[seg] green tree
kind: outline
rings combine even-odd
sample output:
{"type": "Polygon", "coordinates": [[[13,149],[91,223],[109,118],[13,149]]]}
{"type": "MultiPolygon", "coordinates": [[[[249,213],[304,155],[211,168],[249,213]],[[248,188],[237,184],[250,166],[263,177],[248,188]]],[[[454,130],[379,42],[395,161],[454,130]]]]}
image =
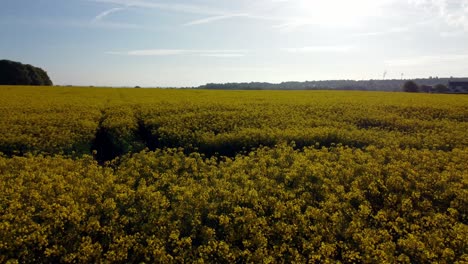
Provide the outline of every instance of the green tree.
{"type": "Polygon", "coordinates": [[[439,93],[445,93],[449,92],[449,90],[447,86],[442,84],[437,84],[434,88],[434,92],[439,93]]]}
{"type": "Polygon", "coordinates": [[[31,82],[27,69],[21,64],[13,62],[13,61],[2,60],[1,62],[0,60],[0,84],[7,85],[13,85],[30,84],[31,82]]]}
{"type": "Polygon", "coordinates": [[[31,65],[27,65],[17,62],[6,60],[0,60],[0,85],[46,85],[48,86],[53,85],[52,82],[46,72],[42,69],[31,65]]]}
{"type": "Polygon", "coordinates": [[[406,92],[419,92],[419,86],[413,81],[406,81],[403,86],[403,91],[406,92]]]}

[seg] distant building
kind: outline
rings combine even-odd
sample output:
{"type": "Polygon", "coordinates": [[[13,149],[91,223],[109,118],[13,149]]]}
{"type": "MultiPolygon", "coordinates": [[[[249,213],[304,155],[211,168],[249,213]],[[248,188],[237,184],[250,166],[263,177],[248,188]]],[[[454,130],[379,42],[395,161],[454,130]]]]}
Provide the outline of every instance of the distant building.
{"type": "Polygon", "coordinates": [[[450,91],[450,92],[455,93],[468,93],[468,81],[449,81],[448,87],[450,91]]]}

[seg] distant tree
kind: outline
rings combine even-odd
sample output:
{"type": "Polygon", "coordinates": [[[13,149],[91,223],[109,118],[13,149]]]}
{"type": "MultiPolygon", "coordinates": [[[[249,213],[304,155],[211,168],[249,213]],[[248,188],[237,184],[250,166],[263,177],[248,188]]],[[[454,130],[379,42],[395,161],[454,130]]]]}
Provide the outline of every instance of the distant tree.
{"type": "MultiPolygon", "coordinates": [[[[403,86],[407,80],[395,79],[389,79],[387,80],[326,80],[316,81],[294,82],[270,83],[261,82],[239,83],[210,83],[197,87],[199,89],[209,89],[232,90],[311,90],[352,90],[385,91],[403,91],[403,86]]],[[[413,81],[420,85],[433,86],[439,83],[446,83],[450,81],[468,81],[468,78],[458,78],[450,80],[449,78],[444,78],[432,77],[432,79],[417,79],[413,81]]],[[[417,90],[427,91],[429,87],[423,87],[417,90]]],[[[434,88],[430,90],[434,93],[434,88]]]]}
{"type": "Polygon", "coordinates": [[[133,88],[142,88],[140,86],[136,86],[133,88]]]}
{"type": "Polygon", "coordinates": [[[0,85],[45,85],[49,86],[53,85],[52,82],[46,72],[42,69],[31,65],[27,65],[17,62],[6,60],[0,60],[0,85]]]}
{"type": "Polygon", "coordinates": [[[403,91],[406,92],[419,92],[419,86],[413,81],[406,81],[403,86],[403,91]]]}
{"type": "Polygon", "coordinates": [[[434,92],[439,93],[445,93],[449,92],[449,88],[445,85],[441,84],[437,84],[434,88],[434,90],[433,88],[434,92]]]}

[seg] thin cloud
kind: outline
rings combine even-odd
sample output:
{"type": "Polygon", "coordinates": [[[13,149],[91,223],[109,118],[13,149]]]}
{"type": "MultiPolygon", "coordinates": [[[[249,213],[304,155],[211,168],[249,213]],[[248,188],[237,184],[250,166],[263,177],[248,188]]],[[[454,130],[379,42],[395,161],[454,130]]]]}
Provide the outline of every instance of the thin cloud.
{"type": "Polygon", "coordinates": [[[276,0],[270,0],[270,4],[276,5],[276,10],[282,10],[278,13],[284,22],[272,26],[282,31],[292,31],[300,28],[314,26],[320,26],[344,28],[354,27],[362,25],[368,18],[375,17],[381,17],[387,8],[394,0],[357,0],[353,1],[339,0],[318,1],[302,0],[286,1],[276,0]],[[289,17],[284,16],[287,13],[289,17]]]}
{"type": "Polygon", "coordinates": [[[161,56],[180,55],[188,52],[186,51],[188,50],[168,49],[151,49],[147,50],[136,50],[121,52],[112,51],[106,52],[106,54],[115,55],[139,56],[161,56]]]}
{"type": "MultiPolygon", "coordinates": [[[[173,12],[203,15],[208,17],[188,22],[182,25],[190,26],[210,23],[221,20],[239,17],[248,17],[252,19],[260,19],[280,22],[271,26],[282,31],[292,31],[299,28],[320,25],[346,27],[359,24],[369,17],[383,17],[389,9],[398,6],[406,8],[416,7],[425,10],[433,17],[437,17],[451,26],[464,28],[468,32],[468,0],[461,0],[457,1],[451,0],[361,0],[351,1],[337,0],[321,1],[299,0],[272,0],[259,2],[256,9],[252,7],[241,9],[240,13],[235,13],[220,6],[216,7],[212,5],[188,4],[143,0],[90,0],[96,2],[107,3],[121,6],[106,11],[96,16],[95,21],[100,20],[113,13],[129,7],[159,9],[173,12]],[[269,12],[265,10],[274,10],[274,12],[269,12]]],[[[370,36],[387,34],[389,32],[370,32],[365,34],[370,36]]]]}
{"type": "Polygon", "coordinates": [[[283,31],[292,31],[298,28],[306,26],[312,26],[321,24],[313,21],[303,20],[299,20],[295,19],[297,20],[285,20],[287,21],[281,24],[275,25],[272,27],[283,31]]]}
{"type": "Polygon", "coordinates": [[[291,53],[324,53],[328,52],[333,53],[344,53],[352,51],[352,47],[348,46],[306,46],[308,47],[294,48],[288,48],[282,49],[285,51],[291,53]]]}
{"type": "Polygon", "coordinates": [[[372,16],[377,16],[384,5],[397,0],[381,0],[377,1],[369,0],[356,0],[356,3],[342,0],[329,0],[332,2],[316,2],[308,0],[296,0],[292,1],[286,0],[264,0],[248,6],[243,5],[239,5],[239,14],[221,7],[219,4],[214,5],[188,4],[172,3],[168,2],[164,3],[146,0],[90,0],[97,2],[106,3],[128,7],[157,9],[181,13],[204,15],[207,17],[187,22],[182,26],[191,26],[211,23],[226,19],[243,17],[255,20],[273,21],[272,27],[279,30],[288,32],[300,28],[312,26],[322,25],[338,27],[349,27],[354,25],[365,17],[372,16]]]}
{"type": "Polygon", "coordinates": [[[462,36],[467,33],[461,31],[449,31],[447,32],[441,32],[439,33],[440,37],[445,38],[453,38],[462,36]]]}
{"type": "MultiPolygon", "coordinates": [[[[18,18],[8,21],[14,25],[30,25],[32,24],[40,26],[44,26],[52,28],[64,28],[70,27],[75,28],[96,29],[109,29],[113,30],[126,29],[147,29],[140,25],[128,23],[115,22],[111,22],[103,20],[98,23],[88,20],[80,20],[69,18],[61,19],[57,19],[45,17],[37,19],[23,18],[18,18]]],[[[3,22],[0,18],[0,24],[3,22]]]]}
{"type": "Polygon", "coordinates": [[[187,55],[191,55],[209,57],[241,57],[245,56],[248,52],[247,50],[201,50],[179,49],[148,49],[146,50],[134,50],[122,52],[116,52],[114,51],[106,52],[106,54],[115,55],[138,56],[168,56],[187,55]]]}
{"type": "Polygon", "coordinates": [[[113,8],[105,11],[97,15],[93,20],[93,22],[97,22],[102,20],[106,17],[113,13],[115,13],[123,10],[126,8],[122,8],[118,7],[120,8],[113,8]]]}
{"type": "MultiPolygon", "coordinates": [[[[201,15],[210,16],[208,17],[188,22],[182,25],[185,26],[191,26],[211,23],[222,20],[239,17],[249,17],[248,13],[234,13],[219,9],[208,6],[170,3],[172,4],[163,3],[159,3],[151,2],[143,0],[93,0],[97,2],[110,3],[120,5],[127,7],[144,8],[156,9],[175,12],[180,13],[184,13],[201,15]]],[[[120,11],[125,8],[114,8],[109,10],[97,16],[101,19],[114,12],[120,11]]]]}
{"type": "Polygon", "coordinates": [[[461,0],[457,1],[449,0],[409,0],[409,3],[417,7],[425,10],[429,13],[443,20],[449,26],[462,28],[466,31],[468,31],[468,0],[461,0]]]}
{"type": "Polygon", "coordinates": [[[242,53],[225,53],[227,54],[219,53],[220,54],[214,53],[216,54],[200,54],[200,56],[205,57],[214,57],[225,58],[242,57],[246,56],[246,54],[242,53]]]}
{"type": "Polygon", "coordinates": [[[180,55],[187,52],[184,50],[175,50],[167,49],[164,49],[160,50],[136,50],[127,52],[127,55],[132,56],[161,56],[176,55],[180,55]]]}
{"type": "Polygon", "coordinates": [[[184,26],[190,26],[204,24],[211,23],[216,21],[228,19],[238,17],[248,17],[248,14],[229,14],[231,15],[226,15],[214,16],[202,19],[192,21],[184,24],[184,26]]]}
{"type": "Polygon", "coordinates": [[[147,8],[158,9],[176,12],[189,13],[194,14],[213,15],[215,16],[220,15],[224,15],[228,14],[228,12],[207,6],[196,5],[182,4],[173,4],[159,3],[142,0],[92,0],[96,2],[115,4],[128,7],[147,8]]]}
{"type": "Polygon", "coordinates": [[[128,23],[111,22],[103,21],[99,21],[99,23],[83,23],[81,22],[77,23],[77,26],[95,28],[114,29],[143,29],[145,28],[140,25],[128,23]]]}
{"type": "Polygon", "coordinates": [[[387,30],[378,31],[368,32],[353,34],[352,36],[362,37],[371,36],[380,36],[398,33],[402,33],[410,31],[412,29],[408,26],[404,27],[394,27],[387,30]]]}
{"type": "Polygon", "coordinates": [[[454,62],[461,61],[468,62],[468,54],[450,54],[446,55],[432,55],[420,56],[405,58],[393,59],[385,61],[385,64],[389,66],[395,66],[402,67],[407,66],[430,65],[439,63],[450,62],[454,62]]]}

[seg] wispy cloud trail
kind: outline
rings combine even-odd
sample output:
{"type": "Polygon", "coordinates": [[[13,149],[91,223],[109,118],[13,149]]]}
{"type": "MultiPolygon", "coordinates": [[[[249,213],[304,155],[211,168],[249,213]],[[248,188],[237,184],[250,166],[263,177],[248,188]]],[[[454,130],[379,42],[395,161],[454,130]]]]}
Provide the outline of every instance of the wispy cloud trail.
{"type": "Polygon", "coordinates": [[[291,53],[344,53],[349,52],[353,49],[352,48],[351,46],[306,46],[308,47],[294,48],[288,48],[282,49],[285,51],[291,53]]]}
{"type": "Polygon", "coordinates": [[[248,17],[248,14],[230,14],[226,15],[214,16],[202,19],[192,21],[184,24],[184,26],[191,26],[196,25],[205,24],[221,20],[238,17],[248,17]]]}
{"type": "Polygon", "coordinates": [[[93,20],[93,22],[97,22],[102,20],[106,17],[113,13],[115,13],[123,10],[126,8],[122,8],[118,7],[120,8],[113,8],[105,11],[97,15],[93,20]]]}
{"type": "Polygon", "coordinates": [[[196,14],[217,16],[218,15],[225,15],[229,13],[216,8],[208,6],[194,5],[186,4],[170,3],[172,4],[154,2],[150,1],[140,0],[93,0],[96,2],[108,3],[113,4],[130,7],[147,8],[159,9],[176,12],[196,14]]]}
{"type": "MultiPolygon", "coordinates": [[[[202,18],[184,23],[182,26],[192,26],[212,23],[228,19],[241,18],[270,21],[272,27],[281,31],[290,32],[302,28],[319,26],[336,27],[350,27],[363,24],[366,19],[372,17],[376,19],[384,16],[388,10],[394,8],[392,12],[405,12],[413,8],[420,10],[426,10],[430,15],[442,21],[449,26],[461,28],[468,32],[468,0],[358,0],[354,1],[342,0],[313,1],[307,0],[257,0],[256,4],[246,5],[240,4],[234,8],[226,9],[221,3],[227,0],[219,1],[205,1],[201,4],[187,1],[183,2],[177,1],[125,0],[90,0],[96,2],[112,4],[119,6],[108,10],[95,17],[95,21],[101,20],[113,13],[129,7],[151,9],[157,9],[171,12],[202,15],[202,18]]],[[[382,35],[395,32],[382,32],[367,32],[362,35],[382,35]]]]}
{"type": "Polygon", "coordinates": [[[233,57],[241,57],[245,56],[250,51],[246,50],[198,50],[192,49],[194,50],[188,49],[148,49],[144,50],[134,50],[122,52],[116,52],[114,51],[106,52],[106,54],[116,55],[135,56],[163,56],[186,55],[191,55],[209,57],[226,57],[224,58],[233,57]]]}

